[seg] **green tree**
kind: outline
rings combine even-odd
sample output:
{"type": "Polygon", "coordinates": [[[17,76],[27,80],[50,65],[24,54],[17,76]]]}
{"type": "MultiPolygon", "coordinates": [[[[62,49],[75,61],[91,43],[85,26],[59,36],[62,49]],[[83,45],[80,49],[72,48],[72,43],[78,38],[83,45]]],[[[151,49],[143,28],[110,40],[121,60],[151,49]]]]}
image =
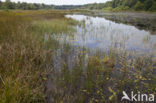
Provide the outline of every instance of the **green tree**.
{"type": "Polygon", "coordinates": [[[93,6],[90,6],[89,9],[92,10],[94,9],[93,6]]]}
{"type": "Polygon", "coordinates": [[[0,0],[0,10],[2,6],[2,1],[0,0]]]}
{"type": "Polygon", "coordinates": [[[5,9],[14,9],[13,3],[9,0],[7,0],[3,3],[2,8],[5,9]]]}
{"type": "Polygon", "coordinates": [[[21,2],[20,9],[27,10],[28,10],[28,6],[26,2],[23,2],[22,4],[21,2]]]}
{"type": "Polygon", "coordinates": [[[156,3],[155,1],[152,5],[152,7],[148,10],[152,11],[156,11],[156,3]]]}
{"type": "Polygon", "coordinates": [[[145,6],[145,10],[149,10],[152,6],[153,2],[152,0],[146,0],[144,4],[145,6]]]}
{"type": "Polygon", "coordinates": [[[21,9],[21,3],[19,2],[17,3],[15,8],[17,9],[21,9]]]}
{"type": "Polygon", "coordinates": [[[144,6],[139,0],[134,7],[135,10],[142,10],[144,6]]]}

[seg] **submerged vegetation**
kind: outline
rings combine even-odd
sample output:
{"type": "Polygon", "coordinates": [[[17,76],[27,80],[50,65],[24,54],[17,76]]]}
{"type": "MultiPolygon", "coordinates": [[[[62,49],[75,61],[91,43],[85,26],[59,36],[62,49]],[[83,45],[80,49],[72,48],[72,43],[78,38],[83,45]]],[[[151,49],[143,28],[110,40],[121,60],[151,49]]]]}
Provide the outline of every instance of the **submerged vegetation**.
{"type": "Polygon", "coordinates": [[[69,103],[119,103],[121,100],[123,90],[127,92],[135,91],[134,92],[139,91],[143,93],[151,94],[152,93],[156,95],[156,63],[151,55],[139,56],[134,54],[132,55],[126,51],[122,50],[117,50],[114,48],[110,48],[108,53],[100,51],[93,55],[89,55],[91,51],[86,48],[78,47],[74,47],[69,43],[61,43],[55,38],[52,36],[63,34],[73,34],[75,30],[74,26],[78,25],[80,26],[84,24],[77,21],[64,17],[64,13],[60,11],[11,11],[7,12],[1,11],[0,14],[0,72],[0,103],[69,103]]]}

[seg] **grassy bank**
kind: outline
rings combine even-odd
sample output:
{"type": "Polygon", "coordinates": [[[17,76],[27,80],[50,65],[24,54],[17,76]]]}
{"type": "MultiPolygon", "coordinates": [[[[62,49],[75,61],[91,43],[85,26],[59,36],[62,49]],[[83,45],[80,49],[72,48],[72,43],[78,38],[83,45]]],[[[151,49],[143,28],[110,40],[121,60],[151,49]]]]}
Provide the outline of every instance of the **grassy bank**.
{"type": "Polygon", "coordinates": [[[70,43],[62,44],[57,41],[53,36],[58,35],[72,35],[75,30],[73,26],[78,25],[80,26],[84,24],[77,21],[63,17],[66,12],[62,11],[13,11],[5,12],[1,11],[0,14],[0,83],[0,103],[113,103],[119,103],[121,100],[123,90],[129,93],[132,91],[136,92],[139,91],[143,93],[151,94],[156,94],[156,63],[150,54],[145,56],[139,56],[134,53],[133,55],[125,51],[121,50],[117,50],[111,47],[108,53],[100,52],[94,55],[89,55],[88,51],[89,52],[93,52],[86,48],[76,47],[71,46],[70,43]]]}

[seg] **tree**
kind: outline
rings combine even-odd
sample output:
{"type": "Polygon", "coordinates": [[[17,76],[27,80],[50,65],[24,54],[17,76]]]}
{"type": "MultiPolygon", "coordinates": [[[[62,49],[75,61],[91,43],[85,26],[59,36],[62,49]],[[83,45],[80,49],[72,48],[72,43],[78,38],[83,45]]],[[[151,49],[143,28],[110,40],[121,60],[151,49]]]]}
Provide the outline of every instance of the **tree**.
{"type": "Polygon", "coordinates": [[[135,10],[142,10],[144,6],[143,5],[139,0],[134,7],[135,10]]]}
{"type": "Polygon", "coordinates": [[[153,2],[152,0],[146,0],[144,4],[145,4],[145,10],[149,10],[152,6],[153,2]]]}
{"type": "Polygon", "coordinates": [[[148,10],[152,11],[156,11],[156,3],[155,1],[152,5],[152,7],[148,10]]]}
{"type": "Polygon", "coordinates": [[[0,10],[2,6],[2,1],[0,0],[0,10]]]}
{"type": "Polygon", "coordinates": [[[14,5],[13,4],[10,0],[7,0],[3,3],[2,8],[5,9],[14,9],[14,5]]]}
{"type": "Polygon", "coordinates": [[[92,10],[94,9],[93,6],[90,6],[89,9],[92,10]]]}

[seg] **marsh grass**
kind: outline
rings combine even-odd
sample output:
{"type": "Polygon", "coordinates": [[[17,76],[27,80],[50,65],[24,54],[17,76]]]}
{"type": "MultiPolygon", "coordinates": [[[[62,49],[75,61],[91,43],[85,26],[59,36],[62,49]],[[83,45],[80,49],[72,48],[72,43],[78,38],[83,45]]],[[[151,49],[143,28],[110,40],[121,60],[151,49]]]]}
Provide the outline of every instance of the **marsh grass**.
{"type": "MultiPolygon", "coordinates": [[[[22,102],[29,103],[34,101],[34,99],[45,100],[41,97],[43,97],[42,93],[40,93],[41,89],[40,82],[41,84],[40,77],[41,73],[39,74],[40,69],[42,64],[38,63],[38,65],[32,62],[43,61],[43,50],[41,51],[42,46],[39,42],[35,40],[34,36],[30,34],[28,34],[27,29],[31,21],[27,18],[22,17],[10,12],[1,12],[0,23],[1,26],[0,31],[0,44],[1,48],[0,53],[0,74],[4,82],[3,84],[0,80],[0,102],[3,103],[13,103],[22,102]],[[36,82],[35,85],[32,81],[36,82]],[[42,57],[38,56],[42,54],[42,57]]],[[[44,70],[42,70],[42,73],[44,73],[44,70]]]]}
{"type": "Polygon", "coordinates": [[[74,47],[69,44],[61,44],[57,41],[50,35],[69,34],[74,33],[73,25],[81,25],[81,23],[71,19],[67,19],[64,17],[62,12],[50,11],[15,11],[11,11],[7,12],[0,12],[0,80],[0,103],[59,103],[119,103],[122,96],[122,91],[124,90],[128,92],[133,91],[140,91],[144,93],[151,93],[156,94],[156,74],[155,76],[156,65],[155,61],[153,61],[151,56],[131,56],[128,52],[124,51],[117,51],[114,49],[110,49],[109,53],[105,53],[99,54],[100,52],[94,55],[89,55],[85,49],[74,47]],[[57,64],[54,58],[58,58],[57,64]],[[70,64],[72,64],[72,69],[70,69],[70,64]],[[57,66],[61,68],[57,69],[57,66]]]}
{"type": "Polygon", "coordinates": [[[0,14],[0,69],[0,103],[37,103],[41,102],[41,103],[45,102],[45,95],[43,94],[43,90],[42,85],[44,82],[50,67],[53,50],[54,52],[57,47],[57,43],[54,39],[50,39],[45,45],[44,39],[45,35],[42,33],[46,31],[52,33],[59,33],[59,31],[65,32],[70,31],[69,29],[73,30],[71,26],[73,22],[75,22],[76,21],[70,22],[73,20],[66,20],[62,14],[54,13],[49,14],[45,13],[36,14],[35,18],[34,13],[29,12],[29,17],[27,12],[16,12],[12,11],[6,12],[1,11],[0,14]],[[54,20],[47,22],[46,23],[45,19],[49,18],[53,19],[57,17],[60,17],[62,20],[62,22],[58,20],[54,20]],[[36,16],[38,18],[41,20],[36,23],[40,24],[37,27],[33,25],[34,21],[36,21],[36,16]],[[54,46],[56,47],[51,47],[49,48],[45,46],[48,43],[54,44],[50,46],[54,46]],[[31,13],[32,13],[33,18],[31,17],[31,13]],[[34,30],[35,29],[33,27],[38,28],[34,30]],[[38,16],[41,15],[42,17],[38,16]]]}
{"type": "Polygon", "coordinates": [[[33,24],[34,27],[32,29],[37,32],[43,34],[45,33],[50,34],[61,34],[63,33],[70,34],[74,32],[74,28],[72,26],[76,25],[78,22],[71,19],[54,19],[52,20],[48,20],[38,21],[34,22],[34,26],[33,24]]]}
{"type": "MultiPolygon", "coordinates": [[[[101,55],[100,57],[98,53],[96,56],[89,56],[86,58],[87,52],[79,52],[77,57],[75,57],[74,61],[76,62],[72,69],[73,70],[69,69],[69,66],[67,60],[68,56],[66,58],[66,55],[70,55],[69,53],[66,54],[64,50],[64,55],[60,56],[63,63],[63,66],[61,66],[61,70],[57,71],[51,74],[53,75],[49,78],[55,86],[49,90],[49,94],[53,94],[50,97],[49,101],[52,102],[56,102],[58,103],[67,101],[71,103],[84,103],[82,102],[89,103],[112,103],[110,102],[118,103],[121,101],[122,93],[123,89],[127,92],[131,92],[132,91],[136,92],[139,91],[143,93],[151,93],[155,94],[155,73],[155,65],[154,61],[152,61],[150,56],[141,57],[137,57],[129,59],[130,54],[126,53],[128,52],[123,52],[123,54],[119,53],[113,51],[106,55],[104,55],[101,59],[101,55]],[[84,65],[85,59],[87,59],[88,62],[84,65]]],[[[69,50],[70,51],[70,47],[69,50]]]]}

